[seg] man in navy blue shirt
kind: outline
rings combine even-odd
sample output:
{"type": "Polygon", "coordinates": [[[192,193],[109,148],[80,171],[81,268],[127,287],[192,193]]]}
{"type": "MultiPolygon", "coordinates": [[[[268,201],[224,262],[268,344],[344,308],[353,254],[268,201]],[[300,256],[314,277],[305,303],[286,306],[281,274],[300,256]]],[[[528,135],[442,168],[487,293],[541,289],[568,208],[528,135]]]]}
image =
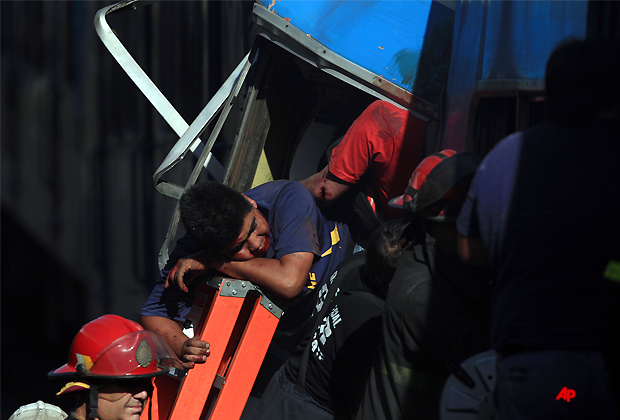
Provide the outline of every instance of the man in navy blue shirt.
{"type": "Polygon", "coordinates": [[[620,140],[620,45],[618,41],[576,40],[559,46],[551,55],[546,69],[546,90],[549,121],[527,131],[514,134],[502,140],[483,160],[473,181],[458,221],[460,255],[465,261],[482,264],[488,261],[492,270],[494,282],[491,304],[491,345],[500,355],[494,401],[499,419],[572,419],[581,418],[616,419],[608,372],[603,356],[603,321],[600,311],[604,292],[603,271],[620,241],[620,220],[616,215],[604,216],[607,211],[620,208],[620,140]]]}
{"type": "Polygon", "coordinates": [[[195,185],[188,189],[180,201],[181,217],[187,233],[179,240],[151,295],[143,307],[140,321],[146,328],[159,332],[188,367],[205,362],[208,354],[208,343],[195,339],[190,339],[182,333],[182,327],[193,301],[193,279],[211,268],[233,278],[250,281],[289,302],[279,328],[294,329],[311,315],[319,289],[347,254],[349,242],[348,228],[344,225],[326,220],[319,211],[310,192],[298,182],[281,180],[267,183],[241,194],[219,183],[209,182],[195,185]]]}
{"type": "Polygon", "coordinates": [[[424,159],[412,173],[409,184],[402,195],[391,200],[389,204],[408,213],[409,227],[402,234],[404,248],[388,290],[378,346],[364,394],[355,419],[360,420],[422,419],[438,420],[441,391],[451,372],[456,372],[460,363],[475,354],[487,349],[488,269],[468,266],[459,260],[457,253],[456,217],[465,198],[469,184],[480,161],[479,157],[470,153],[458,153],[447,148],[424,159]]]}

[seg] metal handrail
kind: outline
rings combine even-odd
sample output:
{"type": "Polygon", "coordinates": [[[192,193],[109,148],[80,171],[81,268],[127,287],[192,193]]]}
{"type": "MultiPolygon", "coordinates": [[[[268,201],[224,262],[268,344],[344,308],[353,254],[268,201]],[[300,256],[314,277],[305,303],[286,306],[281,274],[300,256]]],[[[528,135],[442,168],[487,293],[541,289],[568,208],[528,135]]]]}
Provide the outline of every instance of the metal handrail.
{"type": "MultiPolygon", "coordinates": [[[[157,191],[178,201],[184,191],[195,183],[203,167],[219,182],[223,181],[225,169],[210,152],[232,105],[232,100],[237,96],[251,65],[247,54],[190,126],[186,122],[126,49],[108,24],[106,15],[152,3],[136,0],[126,0],[98,10],[95,16],[94,25],[97,33],[105,46],[130,78],[180,138],[173,147],[153,175],[153,181],[157,191]],[[185,186],[181,186],[161,180],[161,176],[181,161],[188,151],[191,151],[199,158],[185,186]],[[202,147],[203,143],[199,137],[219,112],[220,116],[206,144],[202,147]]],[[[159,268],[163,268],[169,257],[169,249],[178,228],[179,217],[179,207],[177,202],[167,233],[158,258],[159,268]]]]}

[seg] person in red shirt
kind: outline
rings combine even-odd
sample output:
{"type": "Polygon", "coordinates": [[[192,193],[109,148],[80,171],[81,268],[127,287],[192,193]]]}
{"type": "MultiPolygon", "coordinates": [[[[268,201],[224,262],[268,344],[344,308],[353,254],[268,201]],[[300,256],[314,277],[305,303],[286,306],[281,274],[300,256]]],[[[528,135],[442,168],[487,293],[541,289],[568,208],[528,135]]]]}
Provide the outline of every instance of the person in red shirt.
{"type": "Polygon", "coordinates": [[[402,216],[402,212],[388,207],[389,199],[400,194],[406,187],[413,169],[423,160],[425,152],[425,136],[427,123],[413,115],[409,110],[401,108],[387,101],[379,100],[370,104],[353,123],[339,144],[332,150],[328,165],[322,170],[301,182],[312,192],[318,203],[329,204],[351,190],[353,186],[359,183],[366,200],[378,220],[376,226],[383,220],[393,220],[402,216]]]}

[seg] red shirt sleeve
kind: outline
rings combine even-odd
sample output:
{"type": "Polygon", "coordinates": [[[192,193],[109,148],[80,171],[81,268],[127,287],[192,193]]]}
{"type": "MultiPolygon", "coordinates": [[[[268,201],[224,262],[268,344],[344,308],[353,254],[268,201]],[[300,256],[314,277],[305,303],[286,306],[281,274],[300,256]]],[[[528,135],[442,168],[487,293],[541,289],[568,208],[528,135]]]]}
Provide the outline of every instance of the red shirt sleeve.
{"type": "Polygon", "coordinates": [[[390,129],[385,122],[382,113],[382,101],[376,101],[369,105],[364,111],[353,123],[338,146],[333,149],[329,163],[329,172],[338,178],[349,183],[356,183],[361,177],[372,166],[375,155],[382,152],[375,143],[380,138],[391,137],[390,129]]]}
{"type": "Polygon", "coordinates": [[[355,120],[338,146],[333,149],[329,164],[329,173],[347,183],[354,184],[372,167],[374,171],[376,194],[375,200],[380,200],[389,218],[398,217],[398,213],[387,206],[388,200],[404,192],[411,174],[424,156],[424,136],[427,124],[414,116],[407,110],[396,106],[386,101],[379,100],[374,102],[355,120]]]}

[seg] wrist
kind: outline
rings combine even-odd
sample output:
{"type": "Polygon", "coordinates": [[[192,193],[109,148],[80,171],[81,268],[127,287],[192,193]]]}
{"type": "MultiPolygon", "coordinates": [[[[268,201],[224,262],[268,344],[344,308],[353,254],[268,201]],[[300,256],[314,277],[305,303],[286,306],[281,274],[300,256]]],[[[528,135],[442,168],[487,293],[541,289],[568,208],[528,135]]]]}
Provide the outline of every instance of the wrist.
{"type": "Polygon", "coordinates": [[[213,256],[213,253],[209,251],[205,250],[192,255],[191,258],[207,266],[209,265],[209,263],[213,256]]]}

